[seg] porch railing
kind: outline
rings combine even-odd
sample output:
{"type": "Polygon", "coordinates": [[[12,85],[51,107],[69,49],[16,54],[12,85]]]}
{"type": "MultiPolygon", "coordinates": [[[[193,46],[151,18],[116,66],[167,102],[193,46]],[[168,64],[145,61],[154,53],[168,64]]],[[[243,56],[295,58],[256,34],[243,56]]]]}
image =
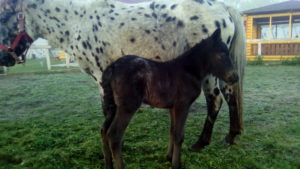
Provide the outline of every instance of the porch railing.
{"type": "Polygon", "coordinates": [[[274,61],[278,60],[294,58],[295,57],[300,56],[300,40],[298,39],[279,39],[269,40],[255,39],[253,40],[247,40],[247,60],[251,60],[258,56],[264,56],[265,61],[266,60],[274,60],[274,61]]]}

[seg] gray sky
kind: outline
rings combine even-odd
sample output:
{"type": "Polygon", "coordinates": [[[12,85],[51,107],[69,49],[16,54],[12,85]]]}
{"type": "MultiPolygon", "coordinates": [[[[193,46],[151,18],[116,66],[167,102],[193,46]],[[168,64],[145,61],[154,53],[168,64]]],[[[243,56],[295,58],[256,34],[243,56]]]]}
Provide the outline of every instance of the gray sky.
{"type": "MultiPolygon", "coordinates": [[[[285,1],[290,1],[288,0],[217,0],[220,1],[225,2],[225,3],[235,7],[236,8],[240,9],[242,11],[255,8],[262,7],[271,4],[279,3],[285,1]]],[[[130,3],[134,3],[148,1],[152,1],[150,0],[117,0],[120,1],[130,3]]]]}
{"type": "Polygon", "coordinates": [[[279,2],[289,1],[287,0],[219,0],[224,2],[225,2],[225,3],[240,9],[242,11],[246,10],[260,7],[265,6],[270,4],[281,3],[279,2]]]}

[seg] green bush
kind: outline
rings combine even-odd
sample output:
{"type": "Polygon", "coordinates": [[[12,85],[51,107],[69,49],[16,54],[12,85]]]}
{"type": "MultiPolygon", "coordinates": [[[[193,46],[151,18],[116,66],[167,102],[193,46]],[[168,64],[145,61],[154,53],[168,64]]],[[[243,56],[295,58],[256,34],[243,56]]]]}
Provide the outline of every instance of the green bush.
{"type": "Polygon", "coordinates": [[[250,61],[248,61],[248,65],[264,65],[263,56],[261,55],[257,55],[255,59],[256,60],[250,61]]]}
{"type": "Polygon", "coordinates": [[[300,56],[297,56],[291,59],[282,59],[281,62],[282,65],[300,65],[300,56]]]}

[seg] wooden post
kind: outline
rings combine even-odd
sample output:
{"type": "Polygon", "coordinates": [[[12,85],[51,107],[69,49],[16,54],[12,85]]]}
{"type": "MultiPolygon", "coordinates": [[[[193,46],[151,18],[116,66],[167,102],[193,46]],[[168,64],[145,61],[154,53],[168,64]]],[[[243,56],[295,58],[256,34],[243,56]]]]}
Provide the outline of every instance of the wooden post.
{"type": "Polygon", "coordinates": [[[272,16],[270,16],[269,25],[269,39],[273,39],[274,37],[273,38],[272,27],[272,16]]]}
{"type": "Polygon", "coordinates": [[[70,68],[70,58],[69,54],[65,53],[66,64],[67,68],[70,68]]]}
{"type": "Polygon", "coordinates": [[[258,56],[261,57],[262,55],[262,44],[260,39],[258,42],[258,56]]]}
{"type": "Polygon", "coordinates": [[[290,12],[289,19],[289,39],[293,38],[292,37],[292,15],[290,12]]]}

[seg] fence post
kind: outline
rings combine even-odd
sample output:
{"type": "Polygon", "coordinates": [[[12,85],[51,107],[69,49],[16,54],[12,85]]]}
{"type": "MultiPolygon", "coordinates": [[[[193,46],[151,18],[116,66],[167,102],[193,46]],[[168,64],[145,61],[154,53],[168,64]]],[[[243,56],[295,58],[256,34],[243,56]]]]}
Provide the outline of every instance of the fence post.
{"type": "Polygon", "coordinates": [[[66,63],[67,68],[70,68],[70,58],[69,54],[65,53],[66,63]]]}
{"type": "Polygon", "coordinates": [[[262,45],[261,41],[258,41],[258,56],[262,56],[262,45]]]}
{"type": "Polygon", "coordinates": [[[47,68],[49,70],[51,70],[51,63],[49,51],[49,48],[47,48],[46,51],[45,56],[46,54],[47,68]]]}
{"type": "Polygon", "coordinates": [[[7,72],[7,67],[5,66],[3,67],[4,71],[5,76],[7,72]]]}
{"type": "Polygon", "coordinates": [[[6,75],[7,69],[5,66],[0,66],[0,75],[6,75]]]}

